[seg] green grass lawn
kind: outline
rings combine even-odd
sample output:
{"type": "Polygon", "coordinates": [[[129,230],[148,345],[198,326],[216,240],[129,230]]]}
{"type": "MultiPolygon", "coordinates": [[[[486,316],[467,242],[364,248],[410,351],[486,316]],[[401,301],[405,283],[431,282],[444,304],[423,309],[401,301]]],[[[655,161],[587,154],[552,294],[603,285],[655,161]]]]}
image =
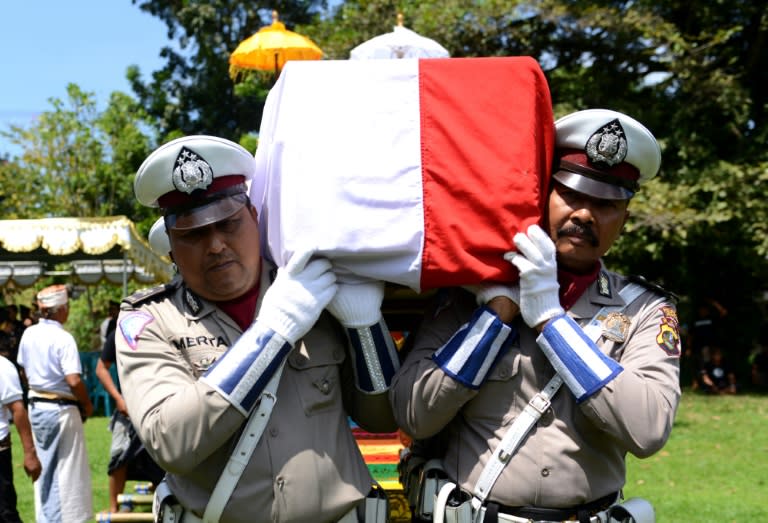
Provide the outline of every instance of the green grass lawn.
{"type": "MultiPolygon", "coordinates": [[[[666,447],[654,456],[643,461],[629,456],[625,497],[645,497],[655,505],[658,522],[690,523],[768,522],[767,486],[768,482],[768,396],[748,395],[713,397],[686,392],[683,396],[672,435],[666,447]]],[[[98,512],[107,508],[107,465],[109,454],[110,434],[107,428],[108,418],[97,417],[89,420],[85,426],[93,482],[94,510],[98,512]]],[[[19,499],[19,510],[24,522],[34,522],[34,513],[32,486],[21,467],[20,442],[13,428],[14,479],[19,499]]],[[[129,481],[129,489],[135,484],[129,481]]]]}
{"type": "Polygon", "coordinates": [[[699,523],[750,522],[768,522],[768,490],[768,395],[706,396],[686,391],[683,396],[671,438],[664,449],[646,460],[628,457],[628,476],[625,491],[625,497],[643,496],[655,505],[658,522],[695,522],[699,523]]]}

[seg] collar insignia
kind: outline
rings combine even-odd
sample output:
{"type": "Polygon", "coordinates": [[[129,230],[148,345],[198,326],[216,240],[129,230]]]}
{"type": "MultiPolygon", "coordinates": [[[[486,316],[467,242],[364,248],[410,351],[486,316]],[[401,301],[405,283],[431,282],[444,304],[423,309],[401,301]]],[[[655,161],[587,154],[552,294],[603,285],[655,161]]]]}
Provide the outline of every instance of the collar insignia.
{"type": "Polygon", "coordinates": [[[198,154],[186,147],[182,147],[175,161],[175,167],[172,174],[172,179],[174,187],[180,192],[184,192],[189,194],[198,189],[206,189],[211,183],[213,179],[213,172],[210,164],[198,154]]]}
{"type": "Polygon", "coordinates": [[[612,295],[610,283],[608,277],[604,271],[600,271],[597,282],[598,284],[598,293],[602,296],[610,298],[612,295]]]}
{"type": "Polygon", "coordinates": [[[193,314],[197,314],[200,310],[202,306],[201,305],[197,297],[189,289],[185,289],[185,299],[193,314]]]}
{"type": "Polygon", "coordinates": [[[618,119],[614,120],[606,124],[593,134],[586,143],[585,151],[589,159],[593,162],[606,164],[610,166],[616,165],[620,163],[625,159],[627,152],[627,144],[625,132],[618,119]]]}
{"type": "Polygon", "coordinates": [[[612,312],[607,315],[603,321],[603,330],[602,334],[604,338],[617,343],[623,343],[627,336],[631,321],[625,314],[617,312],[612,312]]]}

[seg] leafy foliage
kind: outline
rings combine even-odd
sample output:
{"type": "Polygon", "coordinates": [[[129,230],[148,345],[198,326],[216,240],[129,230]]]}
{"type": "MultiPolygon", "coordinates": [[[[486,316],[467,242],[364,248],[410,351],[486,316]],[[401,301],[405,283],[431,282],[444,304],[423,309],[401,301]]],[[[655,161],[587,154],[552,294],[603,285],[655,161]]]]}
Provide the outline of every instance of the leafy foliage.
{"type": "MultiPolygon", "coordinates": [[[[100,112],[92,94],[84,92],[77,85],[71,84],[67,87],[68,100],[51,99],[52,110],[43,112],[30,127],[13,126],[2,134],[22,149],[20,155],[0,164],[0,206],[4,219],[29,219],[34,218],[126,215],[136,222],[139,229],[145,234],[156,218],[156,211],[139,205],[133,194],[133,178],[138,167],[151,150],[151,141],[147,134],[149,128],[144,112],[134,99],[124,93],[112,92],[107,108],[100,112]]],[[[81,350],[98,348],[98,316],[109,301],[121,299],[122,287],[106,284],[95,289],[86,288],[82,295],[73,300],[67,328],[75,337],[81,350]]],[[[33,304],[36,290],[53,283],[77,283],[51,276],[39,282],[34,289],[4,289],[4,301],[11,301],[11,295],[16,293],[13,302],[29,306],[33,304]]]]}
{"type": "Polygon", "coordinates": [[[419,1],[364,0],[340,4],[328,18],[300,29],[313,37],[330,57],[344,60],[356,44],[391,29],[397,12],[403,12],[406,26],[440,42],[454,57],[528,55],[538,59],[549,81],[556,116],[591,107],[607,107],[628,113],[649,126],[663,147],[663,162],[661,176],[647,184],[631,203],[632,218],[606,261],[610,266],[628,273],[641,273],[681,295],[682,322],[687,321],[691,304],[713,297],[728,307],[733,349],[747,351],[765,312],[761,309],[767,273],[768,237],[765,233],[768,185],[767,119],[768,51],[768,19],[763,2],[643,1],[638,2],[545,0],[533,1],[419,1]]]}
{"type": "Polygon", "coordinates": [[[196,133],[216,135],[238,141],[241,135],[258,129],[271,76],[249,75],[241,85],[236,86],[230,78],[228,59],[239,43],[270,22],[272,9],[279,10],[280,20],[290,28],[293,24],[310,22],[323,6],[323,2],[311,1],[263,3],[220,0],[209,2],[170,2],[166,0],[132,0],[139,8],[161,19],[168,27],[168,36],[178,44],[176,48],[169,46],[162,49],[161,54],[168,61],[163,69],[152,73],[152,80],[144,83],[137,67],[129,68],[128,75],[132,88],[149,114],[157,122],[162,142],[179,135],[196,133]]]}
{"type": "Polygon", "coordinates": [[[142,109],[125,93],[113,92],[106,111],[99,112],[92,94],[84,92],[76,84],[70,84],[67,89],[68,97],[66,101],[54,98],[49,99],[53,109],[42,113],[36,122],[27,127],[13,126],[2,134],[22,149],[20,156],[0,165],[0,192],[2,211],[5,218],[33,218],[79,216],[104,216],[125,214],[134,218],[149,214],[135,202],[132,186],[133,177],[139,165],[150,149],[150,141],[141,129],[145,126],[142,109]]]}
{"type": "MultiPolygon", "coordinates": [[[[362,0],[334,3],[312,0],[244,4],[230,0],[201,1],[132,0],[138,8],[164,21],[173,44],[160,51],[167,64],[145,80],[136,66],[126,72],[139,104],[119,97],[109,103],[116,109],[97,116],[89,96],[74,90],[66,107],[61,101],[28,133],[15,129],[17,143],[27,144],[23,158],[0,166],[0,206],[7,217],[38,216],[70,212],[75,205],[89,213],[127,212],[131,209],[129,176],[147,151],[141,125],[133,125],[144,110],[159,143],[182,134],[209,133],[233,139],[253,149],[271,77],[252,73],[233,83],[228,74],[228,56],[240,42],[270,22],[270,11],[276,8],[287,27],[308,36],[324,50],[327,59],[347,59],[353,46],[392,29],[398,12],[403,13],[406,26],[441,43],[455,57],[529,55],[538,59],[549,81],[556,116],[588,107],[609,107],[634,116],[652,130],[664,149],[662,172],[634,198],[626,231],[607,258],[608,265],[628,273],[642,273],[682,296],[681,313],[684,324],[692,304],[713,297],[728,308],[733,347],[746,351],[764,314],[762,295],[768,275],[766,221],[768,213],[768,125],[768,14],[762,1],[714,2],[699,0],[578,1],[572,0],[362,0]]],[[[146,217],[146,210],[133,208],[134,216],[146,217]]]]}

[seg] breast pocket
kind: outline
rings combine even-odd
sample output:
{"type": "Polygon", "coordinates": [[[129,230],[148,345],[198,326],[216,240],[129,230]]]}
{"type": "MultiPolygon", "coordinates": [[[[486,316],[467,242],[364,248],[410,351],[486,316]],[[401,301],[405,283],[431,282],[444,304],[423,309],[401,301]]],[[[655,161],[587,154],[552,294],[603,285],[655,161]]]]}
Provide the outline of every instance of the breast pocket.
{"type": "Polygon", "coordinates": [[[328,344],[329,340],[309,335],[288,358],[288,363],[296,391],[306,415],[310,416],[322,412],[342,408],[342,403],[340,369],[345,357],[344,348],[339,344],[328,344]]]}
{"type": "Polygon", "coordinates": [[[493,367],[482,386],[478,395],[467,403],[463,410],[465,417],[478,420],[488,420],[497,422],[501,419],[505,424],[516,415],[514,406],[516,398],[520,395],[519,384],[519,378],[521,354],[518,348],[514,347],[493,367]]]}

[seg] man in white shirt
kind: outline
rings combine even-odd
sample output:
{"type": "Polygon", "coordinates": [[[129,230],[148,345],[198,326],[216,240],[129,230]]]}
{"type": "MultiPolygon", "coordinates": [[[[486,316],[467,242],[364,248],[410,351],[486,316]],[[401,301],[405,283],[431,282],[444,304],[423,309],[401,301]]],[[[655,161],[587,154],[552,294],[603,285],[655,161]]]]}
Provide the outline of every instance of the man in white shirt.
{"type": "Polygon", "coordinates": [[[25,330],[20,341],[18,362],[24,369],[29,385],[30,419],[37,453],[43,465],[43,474],[35,484],[35,509],[37,522],[55,523],[59,522],[74,523],[90,521],[93,513],[91,478],[86,449],[83,423],[94,411],[81,375],[81,365],[77,346],[73,336],[63,328],[69,313],[67,288],[63,285],[53,285],[40,291],[37,296],[41,316],[39,322],[25,330]]]}

